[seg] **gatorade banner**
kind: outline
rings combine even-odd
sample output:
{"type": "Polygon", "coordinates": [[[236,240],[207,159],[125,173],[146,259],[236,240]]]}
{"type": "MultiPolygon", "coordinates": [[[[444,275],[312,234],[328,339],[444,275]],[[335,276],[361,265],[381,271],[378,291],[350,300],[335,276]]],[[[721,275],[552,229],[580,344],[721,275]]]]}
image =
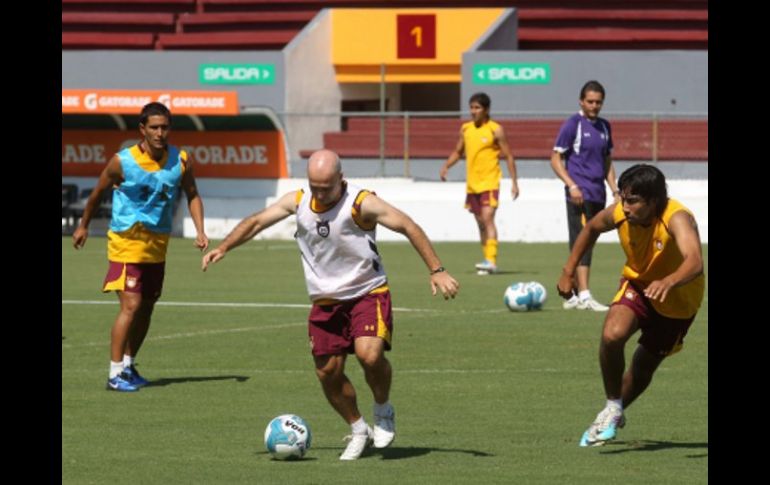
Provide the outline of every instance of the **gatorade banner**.
{"type": "Polygon", "coordinates": [[[138,115],[143,106],[151,102],[161,102],[169,108],[172,114],[223,115],[234,115],[239,113],[237,92],[201,91],[139,90],[104,90],[62,89],[62,114],[127,114],[138,115]]]}
{"type": "MultiPolygon", "coordinates": [[[[274,131],[224,131],[210,132],[172,131],[168,141],[188,152],[194,164],[195,178],[286,178],[288,174],[285,151],[280,132],[274,131]]],[[[123,148],[131,146],[141,141],[139,132],[96,130],[62,130],[62,176],[77,176],[98,177],[112,156],[123,148]]]]}

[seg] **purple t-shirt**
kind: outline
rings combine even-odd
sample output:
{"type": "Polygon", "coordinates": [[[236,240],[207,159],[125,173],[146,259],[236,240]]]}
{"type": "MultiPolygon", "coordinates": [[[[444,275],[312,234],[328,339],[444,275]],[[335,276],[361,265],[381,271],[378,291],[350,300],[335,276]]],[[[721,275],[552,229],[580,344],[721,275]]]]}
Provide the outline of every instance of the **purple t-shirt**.
{"type": "MultiPolygon", "coordinates": [[[[604,182],[606,177],[604,163],[605,157],[609,155],[613,146],[610,125],[608,121],[602,118],[598,117],[593,123],[580,112],[569,118],[562,124],[553,149],[565,156],[567,172],[581,190],[585,200],[604,204],[606,200],[605,186],[604,182]]],[[[565,187],[566,196],[569,200],[569,190],[565,187]]]]}

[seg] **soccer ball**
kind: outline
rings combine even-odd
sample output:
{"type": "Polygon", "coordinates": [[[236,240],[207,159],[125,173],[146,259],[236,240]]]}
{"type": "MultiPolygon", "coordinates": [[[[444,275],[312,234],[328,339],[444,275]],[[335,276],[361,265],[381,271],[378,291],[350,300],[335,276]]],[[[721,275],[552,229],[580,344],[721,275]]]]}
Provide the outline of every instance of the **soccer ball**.
{"type": "Polygon", "coordinates": [[[311,431],[309,425],[299,416],[289,414],[285,414],[276,417],[270,421],[265,431],[264,441],[267,449],[274,459],[282,460],[297,459],[303,457],[311,445],[311,431]]]}
{"type": "Polygon", "coordinates": [[[538,282],[533,281],[526,284],[526,287],[532,298],[531,305],[531,309],[541,309],[543,304],[546,300],[547,296],[546,290],[544,286],[538,282]]]}
{"type": "Polygon", "coordinates": [[[529,291],[525,283],[517,282],[507,287],[505,291],[503,301],[510,311],[528,311],[532,305],[532,295],[529,291]]]}

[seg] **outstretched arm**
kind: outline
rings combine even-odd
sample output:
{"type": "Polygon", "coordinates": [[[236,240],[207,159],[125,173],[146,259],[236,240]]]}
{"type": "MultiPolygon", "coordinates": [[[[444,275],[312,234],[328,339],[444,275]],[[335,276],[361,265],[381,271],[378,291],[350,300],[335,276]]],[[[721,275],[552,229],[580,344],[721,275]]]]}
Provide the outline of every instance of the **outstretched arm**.
{"type": "Polygon", "coordinates": [[[100,175],[96,185],[88,199],[81,218],[79,225],[73,233],[73,246],[77,249],[82,248],[85,244],[88,237],[88,227],[95,211],[97,210],[101,202],[102,196],[105,190],[114,185],[119,185],[123,178],[122,169],[118,155],[114,155],[110,160],[100,175]]]}
{"type": "Polygon", "coordinates": [[[595,215],[583,228],[577,237],[570,255],[564,267],[560,278],[557,285],[558,293],[564,298],[568,299],[573,295],[575,272],[577,266],[584,253],[593,246],[601,233],[609,231],[615,228],[613,217],[613,212],[616,205],[613,204],[595,215]]]}
{"type": "Polygon", "coordinates": [[[458,142],[454,151],[450,155],[440,170],[440,177],[441,181],[445,181],[448,173],[449,168],[456,164],[462,156],[464,149],[464,139],[463,134],[461,130],[458,142]]]}
{"type": "Polygon", "coordinates": [[[181,186],[186,196],[189,211],[196,229],[196,238],[193,244],[204,252],[208,247],[209,241],[205,233],[204,224],[204,212],[202,199],[198,191],[193,172],[193,167],[192,160],[188,158],[185,163],[185,171],[182,178],[181,186]]]}
{"type": "Polygon", "coordinates": [[[437,288],[440,289],[445,299],[454,298],[459,289],[459,283],[447,272],[443,268],[440,261],[424,231],[407,215],[373,194],[369,194],[361,203],[361,215],[364,222],[368,224],[377,223],[406,236],[426,265],[430,273],[430,281],[433,296],[437,293],[437,288]]]}
{"type": "Polygon", "coordinates": [[[281,197],[278,201],[259,212],[253,214],[243,219],[226,237],[216,248],[203,256],[202,263],[202,270],[205,271],[210,263],[215,263],[221,260],[228,251],[250,240],[263,230],[295,213],[296,209],[296,204],[297,192],[293,191],[288,193],[281,197]]]}
{"type": "Polygon", "coordinates": [[[517,174],[515,162],[508,143],[505,132],[502,126],[499,126],[495,132],[494,135],[501,152],[505,157],[509,173],[512,180],[512,187],[511,192],[513,200],[517,199],[519,195],[519,190],[517,182],[517,174]]]}
{"type": "Polygon", "coordinates": [[[685,211],[679,211],[672,215],[668,228],[674,239],[683,257],[683,261],[675,271],[662,279],[653,281],[645,288],[644,293],[649,299],[664,301],[670,289],[683,285],[693,280],[703,272],[703,264],[700,240],[696,222],[692,215],[685,211]]]}

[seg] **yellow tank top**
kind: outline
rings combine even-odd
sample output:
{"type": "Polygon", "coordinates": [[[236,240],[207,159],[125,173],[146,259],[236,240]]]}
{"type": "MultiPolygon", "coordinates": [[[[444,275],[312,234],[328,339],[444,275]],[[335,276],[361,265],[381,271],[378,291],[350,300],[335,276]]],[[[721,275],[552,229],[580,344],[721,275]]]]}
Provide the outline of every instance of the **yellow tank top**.
{"type": "MultiPolygon", "coordinates": [[[[626,220],[620,203],[616,205],[613,215],[621,245],[627,257],[623,270],[623,277],[634,282],[640,289],[644,289],[652,281],[661,279],[675,271],[684,259],[674,239],[668,231],[670,219],[678,210],[692,214],[685,206],[673,199],[669,199],[667,206],[661,217],[648,227],[629,224],[626,220]]],[[[704,294],[705,276],[702,274],[684,285],[670,289],[664,302],[649,300],[657,312],[669,318],[688,318],[694,316],[700,306],[704,294]]]]}
{"type": "Polygon", "coordinates": [[[467,193],[478,193],[499,189],[502,173],[499,162],[500,149],[495,140],[494,132],[500,125],[493,121],[489,120],[478,128],[472,121],[463,124],[461,129],[463,135],[466,158],[467,177],[467,193]]]}

